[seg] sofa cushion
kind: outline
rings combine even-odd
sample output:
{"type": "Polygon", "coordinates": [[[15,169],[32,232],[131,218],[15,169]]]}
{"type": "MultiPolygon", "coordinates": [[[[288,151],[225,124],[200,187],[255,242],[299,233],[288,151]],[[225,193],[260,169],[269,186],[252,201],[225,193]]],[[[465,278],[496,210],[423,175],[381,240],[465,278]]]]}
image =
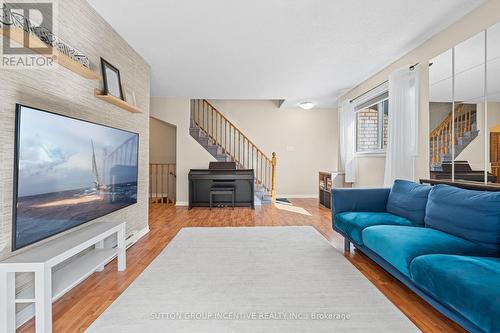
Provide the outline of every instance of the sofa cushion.
{"type": "Polygon", "coordinates": [[[426,255],[414,259],[410,266],[411,276],[417,286],[426,291],[442,303],[458,312],[485,332],[500,332],[500,258],[491,258],[469,257],[449,255],[426,255]]]}
{"type": "Polygon", "coordinates": [[[433,187],[430,193],[426,211],[425,226],[442,231],[483,245],[490,248],[495,251],[498,257],[500,254],[500,192],[495,192],[475,191],[462,189],[445,185],[438,185],[433,187]]]}
{"type": "Polygon", "coordinates": [[[418,184],[410,181],[402,180],[395,180],[389,195],[386,208],[387,212],[406,218],[419,225],[424,225],[424,220],[427,201],[431,186],[418,184]]]}
{"type": "Polygon", "coordinates": [[[346,212],[335,215],[334,226],[347,236],[354,242],[360,245],[363,244],[361,231],[366,227],[378,225],[403,225],[410,226],[414,224],[407,219],[393,214],[387,213],[355,212],[346,212]]]}
{"type": "Polygon", "coordinates": [[[419,256],[429,254],[450,254],[480,256],[492,256],[491,250],[475,243],[434,229],[420,227],[379,225],[365,228],[362,232],[362,237],[364,245],[388,262],[402,273],[409,276],[409,266],[412,260],[419,256]]]}
{"type": "Polygon", "coordinates": [[[387,200],[390,192],[390,188],[332,188],[332,202],[333,200],[332,214],[338,214],[344,212],[351,212],[355,211],[360,212],[386,212],[387,200]]]}

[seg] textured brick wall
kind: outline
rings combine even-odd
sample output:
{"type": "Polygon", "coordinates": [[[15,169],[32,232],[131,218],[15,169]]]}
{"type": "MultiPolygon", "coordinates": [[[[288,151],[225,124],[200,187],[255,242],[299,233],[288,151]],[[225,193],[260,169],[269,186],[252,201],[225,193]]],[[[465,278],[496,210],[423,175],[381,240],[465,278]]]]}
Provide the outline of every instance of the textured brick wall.
{"type": "MultiPolygon", "coordinates": [[[[358,112],[357,135],[357,151],[360,152],[366,151],[379,150],[378,130],[379,126],[378,111],[375,109],[365,109],[358,112]]],[[[387,135],[388,117],[384,113],[383,120],[383,139],[382,137],[383,148],[387,147],[387,135]]]]}
{"type": "Polygon", "coordinates": [[[371,109],[365,109],[358,112],[357,144],[357,151],[366,151],[378,149],[378,139],[377,135],[378,129],[378,111],[371,109]]]}
{"type": "Polygon", "coordinates": [[[388,125],[388,115],[384,113],[383,120],[383,148],[385,148],[387,147],[388,133],[388,129],[387,131],[388,125]]]}
{"type": "MultiPolygon", "coordinates": [[[[150,67],[95,11],[85,0],[59,0],[58,27],[58,35],[69,44],[83,51],[90,59],[92,69],[100,72],[100,57],[104,58],[120,69],[123,85],[135,92],[137,104],[145,112],[141,114],[132,114],[94,97],[94,88],[102,88],[102,82],[86,79],[62,67],[51,69],[34,69],[12,70],[0,69],[0,202],[0,260],[11,255],[11,242],[12,220],[15,114],[15,104],[19,103],[86,120],[139,133],[140,138],[139,149],[139,170],[138,203],[95,220],[89,223],[104,223],[108,221],[126,221],[128,236],[148,227],[148,194],[150,67]]],[[[18,290],[31,283],[31,275],[21,273],[16,280],[18,290]]],[[[65,234],[60,234],[54,237],[60,237],[65,234]]]]}

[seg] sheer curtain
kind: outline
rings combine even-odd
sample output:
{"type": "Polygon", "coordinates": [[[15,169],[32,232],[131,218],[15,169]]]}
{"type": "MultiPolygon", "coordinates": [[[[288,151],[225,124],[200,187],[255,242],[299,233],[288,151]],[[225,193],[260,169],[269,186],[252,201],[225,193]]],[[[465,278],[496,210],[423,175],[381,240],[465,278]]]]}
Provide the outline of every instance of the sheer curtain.
{"type": "Polygon", "coordinates": [[[342,104],[339,114],[340,134],[340,149],[341,165],[344,169],[346,182],[355,182],[357,169],[355,156],[355,148],[356,136],[355,130],[356,125],[355,120],[356,119],[353,105],[346,99],[342,104]]]}
{"type": "Polygon", "coordinates": [[[395,71],[389,76],[389,108],[388,131],[388,141],[386,155],[384,184],[390,187],[395,179],[401,179],[414,180],[415,176],[415,159],[418,153],[418,132],[419,110],[419,70],[406,68],[395,71]]]}

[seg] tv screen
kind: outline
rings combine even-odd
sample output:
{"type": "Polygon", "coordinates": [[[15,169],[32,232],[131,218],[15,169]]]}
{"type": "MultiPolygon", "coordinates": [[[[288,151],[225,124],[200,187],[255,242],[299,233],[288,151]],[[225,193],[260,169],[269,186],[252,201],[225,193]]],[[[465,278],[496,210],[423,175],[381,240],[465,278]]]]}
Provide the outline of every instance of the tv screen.
{"type": "Polygon", "coordinates": [[[137,202],[138,134],[64,116],[17,104],[16,109],[16,138],[14,187],[13,250],[19,249],[137,202]]]}

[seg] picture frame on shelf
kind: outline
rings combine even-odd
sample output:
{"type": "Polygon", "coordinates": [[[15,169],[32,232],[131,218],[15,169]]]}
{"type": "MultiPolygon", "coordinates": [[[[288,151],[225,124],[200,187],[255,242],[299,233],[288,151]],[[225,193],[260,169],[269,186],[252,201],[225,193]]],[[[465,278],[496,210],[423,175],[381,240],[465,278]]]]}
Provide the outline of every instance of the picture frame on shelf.
{"type": "Polygon", "coordinates": [[[122,85],[121,81],[120,72],[117,68],[112,65],[107,61],[101,57],[101,65],[104,88],[103,93],[106,95],[111,95],[125,101],[122,85]]]}

